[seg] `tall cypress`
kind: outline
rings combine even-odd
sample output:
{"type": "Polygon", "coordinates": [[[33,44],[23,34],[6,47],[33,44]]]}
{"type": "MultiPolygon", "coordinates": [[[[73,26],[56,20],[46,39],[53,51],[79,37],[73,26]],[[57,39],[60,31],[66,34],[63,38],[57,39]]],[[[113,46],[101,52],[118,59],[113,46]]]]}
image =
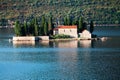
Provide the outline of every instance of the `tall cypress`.
{"type": "Polygon", "coordinates": [[[38,25],[37,18],[35,18],[34,21],[34,35],[37,36],[38,36],[38,25]]]}
{"type": "Polygon", "coordinates": [[[28,33],[27,24],[26,20],[24,23],[24,28],[25,34],[27,37],[28,33]]]}
{"type": "Polygon", "coordinates": [[[40,33],[42,35],[44,35],[44,28],[45,20],[45,16],[43,15],[41,20],[40,33]]]}
{"type": "Polygon", "coordinates": [[[21,36],[21,27],[19,21],[16,21],[15,24],[15,28],[14,29],[16,36],[21,36]]]}
{"type": "Polygon", "coordinates": [[[92,20],[90,23],[90,32],[91,34],[94,30],[94,25],[92,20]]]}
{"type": "Polygon", "coordinates": [[[44,27],[44,35],[47,35],[48,33],[48,26],[46,21],[45,20],[44,27]]]}
{"type": "Polygon", "coordinates": [[[81,17],[78,22],[78,32],[81,32],[83,29],[83,18],[81,17]]]}
{"type": "Polygon", "coordinates": [[[52,31],[54,27],[52,19],[52,16],[50,16],[48,20],[48,33],[50,36],[53,32],[52,31]]]}

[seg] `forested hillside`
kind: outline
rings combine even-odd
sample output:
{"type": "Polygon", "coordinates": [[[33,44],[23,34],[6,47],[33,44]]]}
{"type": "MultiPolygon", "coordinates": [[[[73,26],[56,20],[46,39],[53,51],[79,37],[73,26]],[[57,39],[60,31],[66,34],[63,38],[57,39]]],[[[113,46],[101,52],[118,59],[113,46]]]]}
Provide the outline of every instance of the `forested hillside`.
{"type": "Polygon", "coordinates": [[[46,14],[44,15],[49,15],[51,14],[56,20],[56,18],[58,19],[63,18],[63,17],[68,15],[75,18],[81,17],[81,16],[85,18],[86,21],[88,21],[92,20],[96,22],[97,23],[120,23],[120,0],[0,0],[0,19],[4,18],[7,19],[15,20],[16,19],[30,19],[34,16],[39,18],[40,16],[46,14]]]}

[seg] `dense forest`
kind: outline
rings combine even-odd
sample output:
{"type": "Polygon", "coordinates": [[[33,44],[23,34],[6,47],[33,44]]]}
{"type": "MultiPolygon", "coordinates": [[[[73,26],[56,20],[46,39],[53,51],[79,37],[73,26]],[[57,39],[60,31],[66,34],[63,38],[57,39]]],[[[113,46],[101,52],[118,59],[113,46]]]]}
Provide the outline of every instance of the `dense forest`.
{"type": "Polygon", "coordinates": [[[66,16],[70,16],[72,18],[76,19],[80,17],[84,17],[84,19],[88,22],[92,20],[93,21],[96,23],[101,24],[99,23],[106,24],[113,23],[111,24],[118,23],[116,24],[120,23],[120,1],[118,0],[0,0],[0,20],[4,20],[2,19],[9,20],[7,19],[15,21],[16,19],[19,20],[23,21],[26,20],[30,20],[34,17],[40,18],[42,15],[46,15],[47,16],[52,15],[54,20],[59,20],[61,23],[62,18],[64,18],[66,16]]]}

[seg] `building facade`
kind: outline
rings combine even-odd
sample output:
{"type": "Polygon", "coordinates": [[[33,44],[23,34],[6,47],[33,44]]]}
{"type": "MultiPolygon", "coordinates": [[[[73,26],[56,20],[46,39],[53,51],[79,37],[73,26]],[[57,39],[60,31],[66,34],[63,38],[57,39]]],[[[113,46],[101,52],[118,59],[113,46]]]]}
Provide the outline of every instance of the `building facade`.
{"type": "Polygon", "coordinates": [[[79,33],[81,39],[82,38],[87,39],[91,39],[92,37],[91,33],[87,30],[83,30],[82,33],[79,33]]]}
{"type": "Polygon", "coordinates": [[[68,26],[61,25],[59,26],[55,28],[54,27],[53,33],[54,35],[61,34],[68,35],[73,38],[78,38],[77,30],[77,26],[76,25],[68,26]]]}

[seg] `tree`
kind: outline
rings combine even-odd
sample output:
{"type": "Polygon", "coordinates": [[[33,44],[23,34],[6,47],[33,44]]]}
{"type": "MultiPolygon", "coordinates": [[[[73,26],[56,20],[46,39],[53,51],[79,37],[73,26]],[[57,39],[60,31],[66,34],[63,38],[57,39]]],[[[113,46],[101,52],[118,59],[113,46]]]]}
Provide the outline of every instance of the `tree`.
{"type": "Polygon", "coordinates": [[[47,35],[48,33],[48,24],[45,20],[44,27],[44,35],[47,35]]]}
{"type": "Polygon", "coordinates": [[[83,29],[83,18],[81,17],[78,22],[78,32],[81,32],[83,29]]]}
{"type": "Polygon", "coordinates": [[[64,25],[67,25],[67,17],[65,15],[64,20],[64,25]]]}
{"type": "Polygon", "coordinates": [[[33,25],[34,27],[33,21],[33,19],[30,23],[29,28],[29,35],[33,35],[32,36],[34,35],[34,30],[33,25]]]}
{"type": "Polygon", "coordinates": [[[19,21],[16,21],[15,24],[15,28],[14,29],[16,36],[21,36],[21,27],[19,21]]]}
{"type": "Polygon", "coordinates": [[[38,25],[37,18],[35,18],[34,21],[34,35],[37,36],[38,36],[38,25]]]}
{"type": "Polygon", "coordinates": [[[45,20],[45,16],[43,15],[41,20],[40,33],[38,34],[43,35],[44,35],[44,28],[45,20]]]}
{"type": "Polygon", "coordinates": [[[25,36],[28,35],[28,26],[26,21],[25,20],[23,27],[24,25],[25,36]]]}
{"type": "Polygon", "coordinates": [[[48,33],[51,34],[52,34],[52,25],[53,27],[52,23],[53,25],[52,21],[52,17],[51,15],[48,19],[48,33]]]}
{"type": "Polygon", "coordinates": [[[90,23],[90,32],[91,34],[94,30],[94,25],[92,20],[90,23]]]}
{"type": "Polygon", "coordinates": [[[68,14],[66,17],[65,15],[64,21],[64,25],[72,25],[72,20],[70,16],[68,14]]]}

